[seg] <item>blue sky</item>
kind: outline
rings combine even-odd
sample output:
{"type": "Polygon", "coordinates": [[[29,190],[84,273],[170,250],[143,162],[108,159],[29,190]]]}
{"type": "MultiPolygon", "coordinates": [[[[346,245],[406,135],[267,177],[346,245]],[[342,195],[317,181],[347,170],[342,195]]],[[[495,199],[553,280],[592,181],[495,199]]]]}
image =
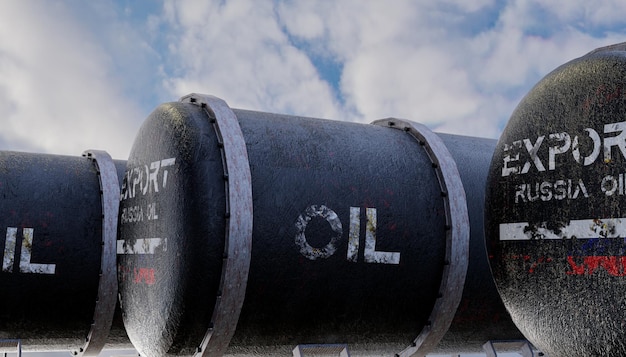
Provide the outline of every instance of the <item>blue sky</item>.
{"type": "Polygon", "coordinates": [[[435,1],[374,1],[362,0],[324,1],[182,0],[145,1],[127,0],[90,2],[71,0],[63,1],[0,1],[0,149],[75,155],[88,148],[107,149],[115,158],[126,159],[135,135],[144,118],[161,102],[173,101],[193,91],[215,95],[227,101],[231,107],[368,123],[376,119],[395,116],[422,122],[436,131],[497,138],[519,100],[539,79],[556,67],[599,46],[626,41],[626,3],[620,0],[593,2],[579,0],[541,1],[451,0],[435,1]]]}

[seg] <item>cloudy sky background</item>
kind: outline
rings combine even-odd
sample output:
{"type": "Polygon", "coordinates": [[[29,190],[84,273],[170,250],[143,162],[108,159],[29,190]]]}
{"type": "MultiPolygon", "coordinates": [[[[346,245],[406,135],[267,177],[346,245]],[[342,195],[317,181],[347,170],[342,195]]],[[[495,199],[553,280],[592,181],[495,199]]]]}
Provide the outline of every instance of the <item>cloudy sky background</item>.
{"type": "Polygon", "coordinates": [[[231,107],[369,123],[375,119],[393,116],[419,121],[436,131],[497,138],[519,100],[542,77],[561,64],[601,46],[626,41],[626,2],[621,0],[594,2],[584,0],[538,1],[451,0],[435,1],[275,1],[229,0],[223,1],[187,0],[140,1],[126,0],[89,2],[72,0],[64,1],[0,1],[0,149],[78,155],[86,148],[106,149],[116,158],[127,158],[137,130],[147,115],[161,102],[173,101],[190,92],[213,94],[225,100],[231,107]]]}

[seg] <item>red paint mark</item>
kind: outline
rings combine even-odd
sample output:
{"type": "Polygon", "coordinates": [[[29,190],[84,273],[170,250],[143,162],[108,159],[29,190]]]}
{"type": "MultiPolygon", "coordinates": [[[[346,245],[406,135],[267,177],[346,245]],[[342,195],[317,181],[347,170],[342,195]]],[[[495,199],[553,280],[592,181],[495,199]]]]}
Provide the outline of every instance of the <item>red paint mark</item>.
{"type": "Polygon", "coordinates": [[[126,279],[130,272],[130,269],[120,264],[119,263],[117,267],[118,277],[118,281],[121,283],[126,281],[126,279]]]}
{"type": "Polygon", "coordinates": [[[134,269],[134,277],[133,282],[137,284],[142,283],[144,283],[148,285],[152,285],[155,284],[155,275],[154,268],[141,268],[137,269],[134,269]]]}
{"type": "MultiPolygon", "coordinates": [[[[513,255],[505,257],[505,260],[520,260],[524,262],[525,269],[531,274],[535,273],[537,268],[541,265],[546,263],[550,263],[554,260],[549,257],[540,257],[534,258],[529,255],[513,255]]],[[[493,255],[490,255],[489,258],[493,260],[493,255]]]]}
{"type": "Polygon", "coordinates": [[[604,84],[600,84],[596,89],[593,96],[589,96],[583,101],[582,106],[583,110],[588,111],[594,106],[602,107],[620,98],[625,97],[621,87],[617,87],[611,88],[604,84]]]}
{"type": "Polygon", "coordinates": [[[610,276],[626,276],[626,256],[592,256],[576,257],[583,260],[580,264],[576,262],[575,257],[569,255],[567,258],[570,270],[565,273],[569,275],[591,275],[602,267],[610,276]]]}
{"type": "Polygon", "coordinates": [[[545,263],[549,263],[552,262],[552,259],[550,258],[541,257],[537,259],[537,261],[532,264],[528,271],[530,273],[534,273],[535,269],[541,264],[545,263]]]}
{"type": "Polygon", "coordinates": [[[596,95],[600,100],[602,104],[606,104],[616,99],[621,97],[621,87],[619,87],[611,89],[608,88],[604,85],[600,85],[596,90],[596,95]]]}

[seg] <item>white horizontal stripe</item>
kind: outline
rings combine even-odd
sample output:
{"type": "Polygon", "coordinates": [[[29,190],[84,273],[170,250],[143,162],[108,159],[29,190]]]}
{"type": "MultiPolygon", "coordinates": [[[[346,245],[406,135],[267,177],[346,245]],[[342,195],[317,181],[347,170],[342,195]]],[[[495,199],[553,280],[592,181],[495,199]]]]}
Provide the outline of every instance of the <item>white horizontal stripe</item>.
{"type": "Polygon", "coordinates": [[[117,254],[154,254],[156,249],[162,247],[163,252],[167,250],[167,239],[157,238],[148,238],[144,239],[136,239],[133,245],[128,244],[125,240],[117,240],[117,254]]]}
{"type": "Polygon", "coordinates": [[[542,222],[532,226],[527,222],[507,223],[499,224],[500,241],[541,239],[567,239],[576,238],[580,239],[601,238],[626,238],[626,218],[606,218],[604,219],[594,219],[572,220],[563,227],[547,227],[547,222],[542,222]]]}

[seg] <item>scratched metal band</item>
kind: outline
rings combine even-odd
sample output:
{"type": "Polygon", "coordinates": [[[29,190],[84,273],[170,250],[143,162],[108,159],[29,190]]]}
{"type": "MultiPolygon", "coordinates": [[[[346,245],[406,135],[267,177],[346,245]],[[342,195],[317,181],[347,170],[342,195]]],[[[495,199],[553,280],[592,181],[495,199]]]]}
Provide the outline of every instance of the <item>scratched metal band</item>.
{"type": "Polygon", "coordinates": [[[93,161],[97,171],[101,189],[102,215],[102,245],[101,270],[98,288],[98,294],[94,311],[93,321],[84,346],[74,353],[83,356],[97,356],[104,346],[109,334],[112,324],[117,298],[116,251],[117,228],[119,207],[120,187],[116,168],[109,154],[103,151],[93,150],[87,150],[82,155],[93,161]]]}
{"type": "Polygon", "coordinates": [[[440,294],[429,317],[429,323],[424,327],[411,346],[400,352],[397,356],[424,356],[434,349],[447,331],[453,319],[461,299],[468,265],[469,247],[469,218],[465,193],[457,167],[453,158],[441,139],[426,127],[417,123],[393,118],[374,121],[372,124],[394,128],[405,131],[414,137],[426,151],[432,163],[439,181],[445,209],[446,219],[446,261],[444,266],[440,288],[440,294]]]}
{"type": "Polygon", "coordinates": [[[221,356],[225,351],[235,331],[245,296],[251,255],[253,210],[251,176],[246,146],[244,138],[236,116],[224,101],[216,97],[199,94],[191,94],[184,97],[179,101],[193,103],[204,108],[214,127],[222,153],[226,194],[226,217],[227,221],[224,258],[219,291],[221,294],[216,301],[210,326],[195,356],[221,356]]]}

